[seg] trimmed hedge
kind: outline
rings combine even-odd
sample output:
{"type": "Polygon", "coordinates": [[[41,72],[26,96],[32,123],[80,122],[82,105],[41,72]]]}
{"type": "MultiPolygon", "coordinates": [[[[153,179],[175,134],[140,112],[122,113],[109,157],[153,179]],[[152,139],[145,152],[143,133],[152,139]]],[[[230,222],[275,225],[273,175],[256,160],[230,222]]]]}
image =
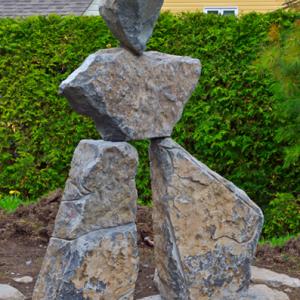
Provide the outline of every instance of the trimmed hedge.
{"type": "MultiPolygon", "coordinates": [[[[285,144],[276,141],[274,132],[279,125],[273,113],[273,107],[276,101],[271,92],[274,81],[270,75],[262,76],[253,63],[257,59],[262,48],[267,45],[269,40],[268,33],[271,25],[276,24],[281,28],[289,28],[300,15],[279,11],[271,14],[250,14],[239,18],[189,13],[176,16],[169,13],[162,14],[148,45],[148,49],[179,55],[187,55],[201,59],[203,66],[203,72],[198,86],[186,107],[183,117],[174,130],[173,137],[190,152],[213,169],[234,182],[243,189],[260,205],[266,206],[275,193],[299,193],[300,185],[300,171],[297,163],[287,168],[283,168],[284,150],[285,144]]],[[[98,49],[117,46],[117,42],[111,35],[100,17],[50,17],[32,17],[24,19],[0,19],[0,193],[7,193],[11,189],[20,191],[25,198],[37,198],[49,191],[64,185],[74,149],[80,140],[86,138],[99,138],[91,121],[78,115],[70,109],[67,100],[57,94],[59,83],[82,63],[86,56],[98,49]]],[[[134,142],[139,151],[141,159],[137,183],[141,200],[147,202],[150,198],[149,172],[147,154],[148,141],[134,142]]]]}

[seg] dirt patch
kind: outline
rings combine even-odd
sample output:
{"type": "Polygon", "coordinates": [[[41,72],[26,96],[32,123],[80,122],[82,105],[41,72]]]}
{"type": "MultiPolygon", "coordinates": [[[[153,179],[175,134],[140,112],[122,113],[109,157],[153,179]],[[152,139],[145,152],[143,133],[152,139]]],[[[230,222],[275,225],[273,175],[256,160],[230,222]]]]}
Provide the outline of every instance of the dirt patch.
{"type": "Polygon", "coordinates": [[[300,278],[300,236],[296,239],[292,239],[288,241],[286,245],[281,247],[272,247],[269,245],[263,245],[258,247],[256,254],[256,258],[255,263],[261,267],[270,268],[276,272],[282,273],[283,272],[291,276],[300,278]]]}
{"type": "Polygon", "coordinates": [[[27,206],[22,206],[17,209],[15,213],[11,214],[6,214],[0,210],[0,235],[3,241],[4,240],[20,239],[25,245],[28,245],[40,243],[47,244],[54,228],[54,223],[61,199],[62,194],[62,190],[59,189],[45,197],[41,198],[38,203],[27,206]]]}
{"type": "MultiPolygon", "coordinates": [[[[62,191],[58,190],[48,196],[43,198],[36,204],[25,207],[21,207],[13,214],[7,215],[0,211],[0,283],[7,283],[17,288],[29,299],[31,299],[34,283],[37,278],[46,249],[50,237],[53,229],[55,217],[61,200],[62,191]],[[34,277],[34,282],[30,284],[23,284],[14,282],[11,278],[28,275],[34,277]]],[[[136,287],[135,299],[152,295],[157,293],[153,280],[155,267],[153,250],[152,209],[147,207],[138,207],[137,216],[138,238],[138,242],[140,257],[140,266],[139,275],[136,287]]],[[[256,257],[255,265],[267,268],[277,272],[300,278],[300,238],[290,241],[283,247],[279,247],[273,248],[267,245],[259,246],[256,257]]],[[[300,299],[299,293],[293,292],[289,294],[291,300],[296,300],[300,299]]]]}
{"type": "Polygon", "coordinates": [[[138,241],[140,260],[140,265],[138,279],[136,284],[135,297],[137,299],[144,297],[150,296],[158,293],[156,288],[153,282],[155,267],[154,258],[154,250],[151,241],[153,241],[152,218],[152,212],[151,208],[147,207],[138,207],[137,214],[138,241]]]}
{"type": "MultiPolygon", "coordinates": [[[[260,267],[269,269],[275,272],[282,273],[286,274],[292,277],[300,278],[300,235],[298,238],[289,240],[287,244],[281,247],[272,247],[269,245],[260,245],[257,250],[254,265],[260,267]]],[[[286,288],[288,289],[282,289],[282,291],[288,294],[291,300],[300,300],[300,290],[293,290],[286,288]]]]}
{"type": "Polygon", "coordinates": [[[31,245],[25,240],[17,239],[19,240],[0,240],[0,283],[9,284],[13,286],[22,292],[27,298],[27,299],[31,299],[31,297],[35,282],[40,269],[41,265],[47,246],[42,244],[38,245],[31,245]],[[16,277],[25,276],[30,276],[34,279],[33,283],[28,284],[16,283],[12,279],[16,277]]]}

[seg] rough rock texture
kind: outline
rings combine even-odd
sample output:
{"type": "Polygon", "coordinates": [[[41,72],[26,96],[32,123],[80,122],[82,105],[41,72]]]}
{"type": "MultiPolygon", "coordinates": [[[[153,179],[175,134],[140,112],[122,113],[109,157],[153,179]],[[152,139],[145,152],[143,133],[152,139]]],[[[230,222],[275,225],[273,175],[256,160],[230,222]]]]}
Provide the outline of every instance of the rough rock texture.
{"type": "Polygon", "coordinates": [[[75,151],[71,165],[71,168],[56,220],[53,236],[50,241],[34,291],[33,300],[81,300],[85,299],[94,300],[128,300],[133,299],[135,284],[138,272],[138,259],[137,234],[135,220],[137,193],[134,180],[136,172],[138,157],[136,150],[130,144],[88,140],[82,140],[75,151]]]}
{"type": "Polygon", "coordinates": [[[150,151],[152,187],[154,206],[153,217],[154,229],[155,255],[157,271],[156,281],[161,295],[163,299],[189,299],[194,300],[215,299],[239,299],[238,293],[247,290],[250,282],[250,263],[256,247],[263,223],[263,216],[261,211],[248,197],[244,192],[197,160],[177,144],[169,138],[152,140],[150,151]]]}
{"type": "Polygon", "coordinates": [[[256,266],[252,266],[251,269],[252,276],[251,277],[251,281],[256,284],[262,284],[266,285],[270,287],[278,288],[282,287],[299,288],[300,288],[300,280],[296,278],[293,278],[285,274],[280,274],[267,269],[255,267],[256,266]]]}
{"type": "Polygon", "coordinates": [[[115,143],[102,141],[88,140],[82,140],[79,144],[74,153],[68,178],[59,210],[56,219],[53,236],[58,238],[67,239],[73,239],[92,231],[104,228],[116,226],[135,222],[137,193],[135,183],[135,178],[138,160],[137,150],[127,143],[115,143]]]}
{"type": "Polygon", "coordinates": [[[105,0],[101,6],[100,4],[100,13],[106,22],[106,23],[116,38],[120,41],[123,46],[128,48],[136,54],[142,54],[146,47],[146,43],[151,36],[153,31],[153,29],[163,3],[163,0],[129,0],[105,0]]]}
{"type": "Polygon", "coordinates": [[[9,285],[5,284],[0,284],[0,300],[25,300],[25,296],[23,294],[13,287],[9,285]]]}
{"type": "Polygon", "coordinates": [[[181,116],[184,106],[194,89],[199,79],[201,68],[199,60],[195,59],[153,52],[146,52],[139,58],[125,49],[115,48],[99,51],[89,56],[80,67],[67,78],[60,86],[60,90],[77,112],[91,117],[95,122],[97,128],[104,140],[118,141],[133,140],[170,136],[174,126],[181,116]]]}
{"type": "Polygon", "coordinates": [[[113,299],[120,300],[133,299],[134,289],[138,271],[138,261],[136,227],[134,223],[133,224],[95,231],[87,234],[73,241],[69,241],[55,238],[51,238],[38,280],[36,284],[32,300],[68,300],[98,299],[109,300],[113,299]]]}

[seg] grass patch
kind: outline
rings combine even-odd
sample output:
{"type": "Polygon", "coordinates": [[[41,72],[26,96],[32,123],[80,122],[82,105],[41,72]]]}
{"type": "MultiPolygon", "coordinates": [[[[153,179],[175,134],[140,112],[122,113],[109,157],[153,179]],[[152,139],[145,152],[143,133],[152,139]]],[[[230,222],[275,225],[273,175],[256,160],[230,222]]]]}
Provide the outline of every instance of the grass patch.
{"type": "Polygon", "coordinates": [[[5,196],[0,198],[0,208],[4,210],[4,211],[8,213],[12,213],[21,205],[22,201],[19,197],[15,196],[8,195],[10,196],[5,196]]]}
{"type": "Polygon", "coordinates": [[[285,236],[278,237],[274,237],[270,239],[261,239],[259,243],[261,245],[268,245],[272,247],[281,247],[285,246],[288,241],[292,239],[294,239],[300,236],[300,232],[299,234],[293,235],[289,234],[285,236]]]}
{"type": "Polygon", "coordinates": [[[20,197],[20,193],[21,192],[12,190],[12,191],[9,192],[9,195],[1,195],[0,193],[0,209],[4,210],[4,212],[9,213],[14,213],[19,206],[24,205],[26,206],[27,205],[31,204],[32,202],[27,199],[25,200],[20,197]]]}

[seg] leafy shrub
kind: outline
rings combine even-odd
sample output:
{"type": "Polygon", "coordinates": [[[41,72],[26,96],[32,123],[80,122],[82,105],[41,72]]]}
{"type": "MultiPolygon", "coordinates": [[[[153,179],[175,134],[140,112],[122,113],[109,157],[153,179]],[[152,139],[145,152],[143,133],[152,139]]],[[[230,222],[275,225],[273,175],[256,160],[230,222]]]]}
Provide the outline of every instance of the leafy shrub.
{"type": "Polygon", "coordinates": [[[200,58],[203,64],[203,72],[198,86],[193,96],[188,103],[182,119],[175,129],[173,137],[184,146],[199,159],[205,162],[210,167],[231,180],[247,191],[251,198],[265,208],[276,192],[285,192],[298,193],[300,188],[299,179],[299,166],[291,166],[285,169],[283,164],[286,141],[277,141],[275,132],[281,127],[273,111],[278,99],[274,97],[272,87],[276,81],[271,74],[262,75],[253,63],[259,55],[262,48],[270,43],[269,31],[272,26],[276,25],[284,30],[292,27],[296,16],[279,12],[267,15],[250,14],[238,19],[234,18],[206,17],[200,14],[190,14],[184,15],[174,24],[172,17],[166,18],[160,23],[158,33],[162,31],[163,48],[159,45],[155,48],[181,55],[188,55],[200,58]],[[168,32],[174,32],[174,37],[168,34],[168,32]]]}
{"type": "Polygon", "coordinates": [[[99,18],[83,18],[71,17],[65,18],[54,16],[49,17],[33,17],[22,20],[16,20],[4,19],[0,20],[0,54],[0,93],[1,97],[0,110],[1,119],[0,136],[1,140],[0,153],[0,175],[1,191],[7,191],[14,188],[20,190],[25,197],[38,197],[42,194],[63,185],[67,174],[71,157],[75,146],[83,137],[90,138],[98,138],[93,125],[90,121],[72,112],[64,98],[58,96],[57,92],[59,83],[80,64],[87,54],[104,47],[107,43],[116,44],[99,18]]]}
{"type": "Polygon", "coordinates": [[[288,234],[295,235],[299,233],[300,225],[300,198],[296,198],[291,194],[285,193],[287,194],[277,194],[276,198],[270,202],[265,212],[265,224],[263,234],[265,238],[278,237],[288,234]]]}
{"type": "Polygon", "coordinates": [[[286,142],[285,151],[284,166],[288,166],[300,164],[300,42],[300,20],[289,30],[284,30],[281,32],[277,25],[271,28],[270,35],[272,42],[263,52],[258,62],[260,67],[264,73],[271,72],[276,80],[272,87],[272,91],[277,99],[277,103],[274,107],[274,112],[280,125],[276,132],[275,138],[280,142],[286,142]]]}
{"type": "MultiPolygon", "coordinates": [[[[279,125],[273,112],[277,100],[273,95],[272,87],[274,80],[270,74],[262,77],[252,62],[257,59],[262,47],[270,43],[268,32],[273,24],[283,28],[290,28],[299,15],[292,13],[277,12],[270,14],[250,14],[240,18],[205,15],[201,13],[188,13],[175,16],[169,13],[163,13],[148,46],[149,50],[156,50],[173,54],[190,56],[202,59],[203,72],[199,83],[184,112],[183,117],[174,130],[173,137],[189,151],[213,169],[234,182],[246,191],[259,205],[266,206],[276,192],[283,192],[299,193],[300,170],[297,166],[283,167],[285,141],[277,141],[275,132],[279,125]]],[[[0,192],[5,193],[12,189],[19,189],[24,197],[37,198],[46,192],[62,186],[66,179],[72,154],[79,141],[84,138],[99,138],[92,122],[72,111],[66,100],[57,93],[59,83],[81,64],[85,57],[98,49],[117,46],[117,42],[111,35],[100,17],[32,17],[24,19],[0,19],[0,192]]],[[[147,149],[148,141],[134,142],[140,153],[140,166],[137,183],[141,200],[145,202],[149,201],[151,195],[150,188],[147,149]]]]}

